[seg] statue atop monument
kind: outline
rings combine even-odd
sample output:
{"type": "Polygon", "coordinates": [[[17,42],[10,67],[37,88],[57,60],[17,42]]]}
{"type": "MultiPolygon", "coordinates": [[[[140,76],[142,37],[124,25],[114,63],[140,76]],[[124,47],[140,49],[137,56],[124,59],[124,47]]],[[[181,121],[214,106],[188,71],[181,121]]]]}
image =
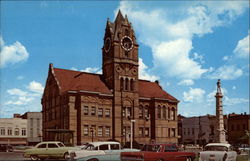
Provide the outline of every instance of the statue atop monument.
{"type": "Polygon", "coordinates": [[[221,84],[220,79],[218,79],[217,84],[217,93],[221,93],[221,84]]]}

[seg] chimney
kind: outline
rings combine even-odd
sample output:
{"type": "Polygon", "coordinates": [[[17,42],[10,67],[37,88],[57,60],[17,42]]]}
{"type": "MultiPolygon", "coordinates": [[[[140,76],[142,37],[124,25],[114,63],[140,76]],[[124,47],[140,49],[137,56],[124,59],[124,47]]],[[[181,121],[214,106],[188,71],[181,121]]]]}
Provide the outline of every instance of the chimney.
{"type": "Polygon", "coordinates": [[[22,116],[19,114],[15,113],[14,115],[13,113],[13,118],[20,118],[22,116]]]}

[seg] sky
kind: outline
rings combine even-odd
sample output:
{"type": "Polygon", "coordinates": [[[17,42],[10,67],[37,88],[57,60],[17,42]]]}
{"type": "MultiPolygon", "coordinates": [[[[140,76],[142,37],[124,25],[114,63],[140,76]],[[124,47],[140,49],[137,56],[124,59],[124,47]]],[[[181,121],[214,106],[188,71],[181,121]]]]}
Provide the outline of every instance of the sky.
{"type": "Polygon", "coordinates": [[[249,7],[249,1],[221,1],[217,0],[201,1],[83,1],[58,1],[1,1],[1,24],[0,43],[1,49],[0,78],[0,118],[11,118],[15,112],[22,114],[29,111],[41,111],[41,98],[48,73],[49,63],[53,63],[54,67],[95,73],[102,73],[102,51],[104,32],[107,19],[114,20],[119,9],[123,15],[127,15],[135,31],[139,48],[139,78],[152,81],[159,80],[161,87],[179,100],[178,113],[187,117],[211,114],[215,115],[215,102],[216,82],[220,78],[223,95],[223,102],[224,114],[235,113],[249,113],[249,7]]]}

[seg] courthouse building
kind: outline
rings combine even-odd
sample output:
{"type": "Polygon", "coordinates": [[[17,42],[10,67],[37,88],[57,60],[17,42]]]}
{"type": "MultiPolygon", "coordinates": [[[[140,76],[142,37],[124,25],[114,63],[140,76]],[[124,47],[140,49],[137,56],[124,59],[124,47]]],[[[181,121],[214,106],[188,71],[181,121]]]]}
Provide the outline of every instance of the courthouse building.
{"type": "Polygon", "coordinates": [[[66,143],[81,144],[89,141],[116,140],[123,143],[130,141],[130,133],[133,132],[133,140],[142,143],[157,142],[164,143],[171,142],[176,143],[178,139],[177,128],[177,108],[178,100],[162,89],[158,81],[152,82],[138,79],[139,66],[138,59],[138,45],[132,25],[128,20],[127,16],[123,17],[120,10],[114,22],[107,20],[102,51],[102,74],[96,74],[57,68],[50,64],[45,88],[42,99],[43,127],[43,140],[60,140],[66,143]]]}

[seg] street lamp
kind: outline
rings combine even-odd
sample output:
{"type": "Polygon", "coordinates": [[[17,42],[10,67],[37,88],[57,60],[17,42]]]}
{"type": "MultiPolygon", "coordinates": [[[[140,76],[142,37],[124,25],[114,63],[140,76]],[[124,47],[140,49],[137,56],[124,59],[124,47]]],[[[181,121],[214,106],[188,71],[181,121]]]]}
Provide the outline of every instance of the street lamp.
{"type": "Polygon", "coordinates": [[[133,123],[137,121],[135,120],[130,120],[131,122],[131,133],[130,137],[131,135],[130,142],[130,147],[132,150],[133,146],[133,123]]]}

